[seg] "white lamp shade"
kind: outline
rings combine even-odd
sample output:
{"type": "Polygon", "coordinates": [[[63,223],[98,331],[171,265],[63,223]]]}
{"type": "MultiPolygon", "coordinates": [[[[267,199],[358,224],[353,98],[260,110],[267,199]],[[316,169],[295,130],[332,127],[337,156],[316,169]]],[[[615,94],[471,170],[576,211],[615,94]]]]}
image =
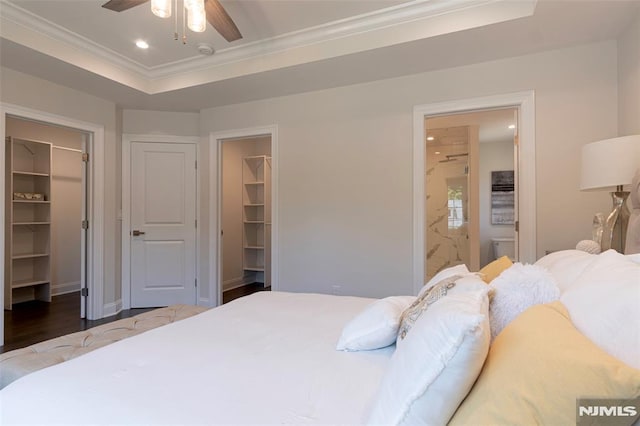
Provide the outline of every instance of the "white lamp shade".
{"type": "Polygon", "coordinates": [[[588,144],[582,147],[581,179],[580,190],[614,190],[619,185],[629,185],[636,171],[640,166],[640,135],[632,135],[599,141],[588,144]]]}

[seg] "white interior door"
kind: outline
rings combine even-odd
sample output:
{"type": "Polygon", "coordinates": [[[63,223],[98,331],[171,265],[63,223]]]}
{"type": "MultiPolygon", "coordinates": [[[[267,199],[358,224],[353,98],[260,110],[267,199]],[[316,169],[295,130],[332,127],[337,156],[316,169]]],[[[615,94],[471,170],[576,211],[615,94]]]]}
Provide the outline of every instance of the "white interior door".
{"type": "Polygon", "coordinates": [[[130,231],[131,307],[147,307],[166,306],[177,303],[196,304],[196,147],[192,144],[160,143],[146,143],[132,142],[131,147],[131,227],[130,231]]]}

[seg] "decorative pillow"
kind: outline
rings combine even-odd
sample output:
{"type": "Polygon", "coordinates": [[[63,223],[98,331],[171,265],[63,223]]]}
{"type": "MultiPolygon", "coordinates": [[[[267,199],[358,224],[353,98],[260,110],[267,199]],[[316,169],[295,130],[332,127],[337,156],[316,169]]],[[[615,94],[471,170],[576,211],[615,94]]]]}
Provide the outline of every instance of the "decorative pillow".
{"type": "Polygon", "coordinates": [[[423,287],[420,291],[418,295],[419,298],[422,297],[427,290],[444,279],[455,275],[459,275],[464,276],[469,274],[470,272],[465,264],[459,264],[442,270],[432,277],[423,287]]]}
{"type": "Polygon", "coordinates": [[[401,316],[404,310],[417,299],[412,296],[394,296],[378,300],[370,305],[363,311],[351,320],[344,328],[337,344],[336,350],[354,351],[378,349],[395,343],[400,323],[401,316]]]}
{"type": "Polygon", "coordinates": [[[609,250],[595,257],[594,261],[588,266],[578,278],[576,283],[562,295],[561,300],[568,310],[577,329],[608,353],[636,368],[640,369],[640,265],[614,250],[609,250]]]}
{"type": "Polygon", "coordinates": [[[520,263],[516,263],[501,274],[491,282],[490,286],[493,290],[490,305],[490,313],[491,335],[493,340],[499,334],[501,330],[519,315],[532,305],[551,302],[559,299],[560,291],[552,275],[544,268],[534,265],[524,265],[520,263]]]}
{"type": "Polygon", "coordinates": [[[479,272],[482,278],[486,283],[490,283],[504,271],[513,265],[513,262],[506,256],[502,256],[482,268],[479,272]]]}
{"type": "Polygon", "coordinates": [[[578,398],[634,398],[640,396],[640,372],[623,364],[600,349],[574,327],[564,306],[557,301],[550,304],[531,307],[508,326],[493,343],[482,371],[472,390],[451,419],[450,426],[467,425],[522,425],[534,423],[544,425],[576,425],[576,402],[578,398]]]}
{"type": "Polygon", "coordinates": [[[463,276],[455,275],[444,279],[427,290],[410,305],[402,314],[400,321],[400,326],[398,332],[398,339],[404,339],[409,330],[426,309],[433,303],[446,295],[449,289],[453,288],[455,286],[455,282],[463,276]]]}
{"type": "Polygon", "coordinates": [[[455,287],[451,288],[446,295],[435,302],[419,317],[411,330],[401,342],[400,339],[382,381],[368,424],[445,425],[475,381],[483,365],[489,346],[488,295],[489,288],[479,277],[467,276],[456,281],[455,287]]]}
{"type": "Polygon", "coordinates": [[[578,277],[586,267],[596,259],[597,255],[578,250],[563,250],[548,254],[535,262],[535,265],[546,268],[554,277],[558,286],[562,293],[575,283],[578,277]]]}

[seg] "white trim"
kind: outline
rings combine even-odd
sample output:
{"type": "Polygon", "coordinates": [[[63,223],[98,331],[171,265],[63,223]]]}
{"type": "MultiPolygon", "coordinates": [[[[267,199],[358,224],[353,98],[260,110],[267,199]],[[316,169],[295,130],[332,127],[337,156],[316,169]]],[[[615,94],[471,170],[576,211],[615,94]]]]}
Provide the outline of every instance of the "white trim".
{"type": "Polygon", "coordinates": [[[450,0],[444,1],[416,0],[257,41],[224,48],[209,57],[195,56],[154,66],[147,66],[142,64],[32,13],[11,2],[1,0],[0,15],[0,35],[9,40],[149,94],[155,94],[245,75],[351,54],[517,19],[533,15],[537,0],[450,0]]]}
{"type": "Polygon", "coordinates": [[[76,281],[72,282],[69,282],[51,285],[51,292],[52,296],[56,296],[75,292],[80,291],[81,285],[81,281],[76,281]]]}
{"type": "MultiPolygon", "coordinates": [[[[89,231],[87,237],[87,270],[89,293],[87,308],[87,319],[98,319],[103,317],[104,265],[104,175],[105,166],[104,145],[104,126],[8,103],[0,103],[0,133],[2,137],[0,143],[0,176],[5,176],[5,150],[6,116],[10,115],[16,117],[76,129],[90,134],[89,152],[91,156],[89,163],[89,210],[87,216],[90,222],[89,231]]],[[[4,260],[4,245],[5,241],[4,228],[4,207],[0,211],[0,221],[3,225],[0,229],[0,257],[4,260]]],[[[4,317],[0,315],[0,345],[4,344],[4,317]]],[[[4,205],[4,185],[0,185],[0,198],[4,205]]],[[[0,276],[4,277],[4,262],[0,262],[0,276]]],[[[4,289],[0,294],[0,306],[4,306],[4,289]]]]}
{"type": "MultiPolygon", "coordinates": [[[[131,309],[131,301],[130,294],[131,290],[130,271],[130,240],[129,232],[131,220],[130,191],[131,178],[130,173],[131,161],[130,154],[132,142],[153,143],[196,144],[196,160],[198,157],[199,145],[200,137],[194,136],[156,135],[148,134],[122,134],[122,198],[121,202],[122,208],[121,249],[121,266],[122,274],[121,283],[122,309],[131,309]]],[[[196,170],[196,219],[200,225],[199,209],[200,167],[196,170]]],[[[196,235],[196,261],[195,270],[197,282],[201,282],[199,274],[199,233],[197,230],[196,235]]],[[[197,296],[199,301],[200,284],[197,290],[197,296]]]]}
{"type": "Polygon", "coordinates": [[[519,182],[519,204],[518,208],[520,227],[518,238],[519,261],[533,263],[536,259],[536,188],[535,181],[536,175],[535,164],[535,101],[534,90],[513,93],[414,106],[413,113],[413,288],[416,294],[424,284],[425,231],[424,227],[425,199],[424,177],[425,173],[425,129],[424,122],[425,116],[447,114],[460,112],[503,107],[519,107],[520,111],[519,136],[519,162],[518,166],[519,182]]]}
{"type": "Polygon", "coordinates": [[[103,306],[104,318],[108,317],[113,316],[117,314],[123,310],[122,304],[122,300],[120,299],[114,302],[106,304],[103,306]]]}
{"type": "Polygon", "coordinates": [[[279,253],[278,232],[279,228],[278,201],[278,125],[267,126],[232,130],[219,132],[211,132],[209,136],[209,218],[214,217],[209,223],[209,275],[209,295],[216,295],[209,298],[210,307],[221,304],[223,287],[222,283],[220,262],[221,254],[221,241],[220,237],[221,221],[221,215],[219,210],[221,205],[221,170],[219,166],[221,159],[221,142],[227,139],[236,139],[267,135],[271,136],[271,156],[272,160],[271,189],[272,229],[271,238],[271,287],[273,291],[277,291],[279,287],[279,253]]]}

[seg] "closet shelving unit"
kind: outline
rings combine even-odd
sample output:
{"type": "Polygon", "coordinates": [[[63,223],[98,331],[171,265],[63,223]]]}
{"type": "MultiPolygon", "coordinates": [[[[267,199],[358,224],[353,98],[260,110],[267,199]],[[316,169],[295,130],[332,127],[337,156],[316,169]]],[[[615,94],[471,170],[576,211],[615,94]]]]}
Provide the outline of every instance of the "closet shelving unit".
{"type": "Polygon", "coordinates": [[[38,141],[7,137],[6,141],[5,216],[5,273],[4,278],[5,308],[10,310],[15,302],[36,299],[51,302],[51,271],[50,252],[51,230],[51,143],[38,141]],[[32,194],[42,194],[42,199],[35,199],[32,194]]]}
{"type": "Polygon", "coordinates": [[[255,282],[263,283],[265,287],[270,286],[270,266],[271,196],[271,158],[264,155],[243,157],[243,268],[246,275],[253,274],[255,282]]]}

